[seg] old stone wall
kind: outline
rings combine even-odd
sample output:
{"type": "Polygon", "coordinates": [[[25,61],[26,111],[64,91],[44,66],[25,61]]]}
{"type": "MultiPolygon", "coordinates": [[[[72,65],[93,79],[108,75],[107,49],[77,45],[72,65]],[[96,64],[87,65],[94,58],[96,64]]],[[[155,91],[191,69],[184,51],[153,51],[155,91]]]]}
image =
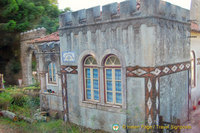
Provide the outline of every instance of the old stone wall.
{"type": "MultiPolygon", "coordinates": [[[[27,43],[30,41],[37,38],[42,37],[46,35],[46,29],[44,28],[40,28],[36,29],[21,33],[20,40],[21,54],[21,58],[22,74],[22,81],[23,85],[31,85],[32,83],[32,54],[37,52],[37,47],[32,43],[27,43]]],[[[36,58],[37,66],[38,64],[38,56],[35,54],[36,58]]]]}
{"type": "MultiPolygon", "coordinates": [[[[162,109],[160,104],[166,99],[165,94],[170,93],[169,85],[165,87],[165,80],[159,77],[165,76],[171,81],[180,83],[180,85],[172,84],[174,91],[178,91],[180,96],[182,95],[187,102],[187,93],[188,85],[187,72],[191,64],[187,64],[190,59],[190,43],[187,37],[189,36],[189,24],[187,20],[189,19],[189,11],[162,1],[156,0],[141,0],[140,5],[140,9],[136,8],[137,3],[136,0],[128,0],[121,3],[118,11],[118,3],[114,3],[103,6],[101,12],[99,6],[74,12],[69,12],[65,13],[60,16],[60,49],[62,78],[63,98],[65,119],[84,126],[97,129],[102,129],[112,132],[112,126],[115,122],[120,125],[120,132],[126,132],[121,125],[152,125],[159,122],[158,115],[163,114],[162,109]],[[105,57],[110,54],[114,54],[118,57],[122,66],[122,76],[123,102],[121,108],[114,105],[109,106],[104,101],[104,89],[103,64],[105,57]],[[100,74],[100,93],[101,99],[99,103],[91,103],[84,100],[83,83],[83,64],[84,58],[88,55],[93,55],[97,61],[100,74]],[[62,52],[70,52],[74,53],[74,61],[70,62],[64,62],[62,52]],[[160,91],[166,93],[161,96],[160,91]],[[177,76],[168,76],[173,73],[177,76]],[[177,81],[184,81],[184,83],[177,81]]],[[[176,112],[183,111],[184,115],[183,121],[187,119],[187,108],[188,103],[185,105],[182,104],[175,109],[175,113],[170,109],[168,113],[176,114],[176,112]]],[[[174,97],[173,106],[177,105],[178,97],[174,97]]],[[[130,129],[129,132],[137,132],[130,129]]]]}
{"type": "Polygon", "coordinates": [[[57,111],[61,113],[63,111],[62,96],[61,84],[60,69],[60,46],[59,41],[53,41],[51,42],[37,43],[38,52],[36,53],[38,56],[39,65],[38,68],[38,73],[39,73],[41,89],[40,94],[40,100],[41,108],[42,110],[51,111],[49,110],[57,111]],[[51,83],[49,80],[48,76],[49,72],[48,67],[50,63],[55,63],[55,67],[56,81],[55,83],[51,83]],[[47,91],[50,90],[51,90],[51,92],[47,91]]]}

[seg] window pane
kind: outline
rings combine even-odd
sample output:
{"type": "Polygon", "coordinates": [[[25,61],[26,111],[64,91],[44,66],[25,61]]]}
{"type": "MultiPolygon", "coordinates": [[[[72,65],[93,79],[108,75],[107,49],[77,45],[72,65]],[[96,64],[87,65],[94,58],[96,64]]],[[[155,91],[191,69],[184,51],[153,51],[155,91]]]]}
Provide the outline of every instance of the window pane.
{"type": "Polygon", "coordinates": [[[121,81],[117,81],[115,82],[116,90],[117,91],[121,91],[121,81]]]}
{"type": "Polygon", "coordinates": [[[115,80],[121,80],[121,69],[115,69],[115,80]]]}
{"type": "Polygon", "coordinates": [[[106,65],[111,65],[112,64],[109,58],[108,58],[106,62],[106,65]]]}
{"type": "Polygon", "coordinates": [[[91,80],[90,79],[86,79],[86,88],[91,88],[91,80]]]}
{"type": "Polygon", "coordinates": [[[110,59],[112,63],[114,63],[116,58],[115,56],[111,56],[110,59]]]}
{"type": "Polygon", "coordinates": [[[90,78],[90,69],[88,67],[86,70],[86,78],[90,78]]]}
{"type": "Polygon", "coordinates": [[[98,82],[98,80],[93,80],[93,88],[95,89],[99,89],[98,82]]]}
{"type": "Polygon", "coordinates": [[[120,65],[120,62],[118,58],[116,58],[115,63],[115,65],[120,65]]]}
{"type": "Polygon", "coordinates": [[[94,98],[95,100],[99,100],[99,91],[94,90],[94,98]]]}
{"type": "Polygon", "coordinates": [[[116,93],[116,103],[120,103],[121,105],[122,101],[122,98],[121,93],[116,93]]]}
{"type": "Polygon", "coordinates": [[[110,69],[106,69],[106,79],[112,79],[112,70],[110,69]]]}
{"type": "Polygon", "coordinates": [[[112,81],[107,81],[107,90],[112,91],[112,81]]]}
{"type": "Polygon", "coordinates": [[[98,69],[93,69],[93,78],[99,79],[98,78],[98,69]]]}
{"type": "Polygon", "coordinates": [[[53,75],[53,81],[56,81],[56,75],[53,75]]]}
{"type": "Polygon", "coordinates": [[[95,65],[97,64],[97,61],[94,59],[92,64],[95,65]]]}
{"type": "Polygon", "coordinates": [[[55,71],[55,63],[53,63],[53,68],[55,71]]]}
{"type": "Polygon", "coordinates": [[[52,68],[51,67],[52,63],[50,63],[48,67],[49,75],[49,80],[52,81],[53,81],[52,78],[52,68]]]}
{"type": "Polygon", "coordinates": [[[56,81],[56,76],[55,67],[55,63],[53,63],[53,81],[56,81]]]}
{"type": "Polygon", "coordinates": [[[87,94],[85,95],[87,95],[87,99],[91,99],[91,90],[87,90],[87,94]]]}
{"type": "Polygon", "coordinates": [[[85,64],[88,64],[86,65],[90,64],[90,60],[88,59],[85,61],[85,64]]]}
{"type": "Polygon", "coordinates": [[[51,65],[49,63],[49,75],[53,74],[52,73],[51,65]]]}
{"type": "Polygon", "coordinates": [[[112,92],[107,92],[107,102],[113,102],[113,96],[112,92]]]}

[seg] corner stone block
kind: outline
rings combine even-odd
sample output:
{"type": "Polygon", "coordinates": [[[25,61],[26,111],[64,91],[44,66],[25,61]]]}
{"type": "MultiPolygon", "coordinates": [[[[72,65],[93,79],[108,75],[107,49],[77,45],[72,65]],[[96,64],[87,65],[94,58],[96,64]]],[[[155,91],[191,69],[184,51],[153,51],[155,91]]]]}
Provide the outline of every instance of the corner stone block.
{"type": "Polygon", "coordinates": [[[65,25],[67,25],[67,23],[71,23],[72,21],[72,12],[67,12],[65,15],[65,25]]]}
{"type": "Polygon", "coordinates": [[[181,7],[177,6],[176,7],[176,17],[178,20],[182,20],[182,14],[183,16],[182,12],[181,7]]]}
{"type": "MultiPolygon", "coordinates": [[[[60,27],[63,27],[65,24],[65,14],[64,13],[60,15],[59,18],[59,23],[60,27]]],[[[34,29],[34,32],[36,32],[36,29],[34,29]]]]}
{"type": "Polygon", "coordinates": [[[114,15],[118,13],[118,3],[116,2],[111,4],[110,3],[110,7],[111,15],[114,15]]]}
{"type": "Polygon", "coordinates": [[[136,0],[129,0],[130,2],[129,1],[130,5],[130,11],[131,13],[136,11],[137,9],[136,8],[137,4],[136,0]]]}
{"type": "Polygon", "coordinates": [[[158,13],[158,9],[160,1],[161,0],[141,0],[140,5],[140,9],[142,14],[146,16],[151,15],[157,15],[158,13]]]}
{"type": "Polygon", "coordinates": [[[166,6],[166,2],[162,1],[161,1],[159,5],[159,9],[158,7],[159,11],[158,11],[160,15],[164,16],[166,14],[165,10],[166,6]]]}
{"type": "Polygon", "coordinates": [[[84,8],[83,10],[79,10],[78,12],[79,20],[87,19],[86,18],[86,10],[84,8]]]}
{"type": "Polygon", "coordinates": [[[126,17],[130,15],[131,11],[130,6],[131,8],[130,3],[130,1],[122,1],[124,2],[120,2],[120,16],[121,18],[126,17]]]}
{"type": "Polygon", "coordinates": [[[182,12],[182,20],[186,21],[186,23],[189,19],[190,21],[190,10],[184,9],[182,12]]]}
{"type": "Polygon", "coordinates": [[[95,18],[100,17],[101,16],[100,7],[101,6],[95,6],[97,7],[93,7],[93,14],[95,18]]]}
{"type": "Polygon", "coordinates": [[[100,6],[95,6],[97,7],[91,7],[93,8],[86,9],[86,22],[89,23],[94,23],[95,18],[100,17],[100,6]]]}
{"type": "Polygon", "coordinates": [[[77,10],[76,12],[72,12],[72,25],[79,25],[79,16],[77,15],[79,15],[77,10]]]}
{"type": "Polygon", "coordinates": [[[104,5],[102,8],[102,19],[105,20],[111,20],[111,15],[117,14],[117,3],[112,3],[110,4],[104,5]]]}
{"type": "Polygon", "coordinates": [[[166,8],[165,6],[166,11],[165,9],[166,15],[168,18],[171,17],[171,11],[172,5],[170,3],[166,2],[166,8]]]}
{"type": "Polygon", "coordinates": [[[170,17],[174,19],[176,18],[177,14],[176,15],[177,6],[173,5],[171,5],[171,16],[170,17]]]}

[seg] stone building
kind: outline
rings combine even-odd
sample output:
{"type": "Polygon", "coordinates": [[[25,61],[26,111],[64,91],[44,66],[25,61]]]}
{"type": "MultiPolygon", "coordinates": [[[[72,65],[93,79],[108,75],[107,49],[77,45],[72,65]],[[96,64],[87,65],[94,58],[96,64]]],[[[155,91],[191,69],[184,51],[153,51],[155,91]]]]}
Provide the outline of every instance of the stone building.
{"type": "MultiPolygon", "coordinates": [[[[134,0],[129,0],[119,3],[114,3],[103,6],[101,11],[99,6],[74,12],[67,12],[60,15],[59,40],[46,39],[53,35],[43,36],[46,34],[41,34],[41,38],[22,43],[22,53],[34,49],[36,57],[38,78],[41,84],[41,108],[48,110],[56,110],[62,113],[65,121],[69,121],[79,125],[95,129],[99,129],[111,132],[113,124],[119,124],[120,127],[119,132],[145,132],[145,128],[129,129],[123,128],[123,125],[127,126],[152,125],[159,124],[159,115],[163,115],[164,121],[171,122],[173,117],[179,118],[183,123],[189,119],[189,106],[191,93],[190,78],[190,35],[189,10],[184,9],[166,2],[158,0],[142,0],[138,1],[134,0]],[[56,81],[56,85],[52,82],[56,81]]],[[[23,77],[24,83],[31,84],[31,79],[27,77],[29,64],[26,63],[30,58],[22,54],[22,66],[25,66],[23,77]]],[[[26,37],[26,34],[21,35],[26,37]]]]}
{"type": "Polygon", "coordinates": [[[139,132],[145,131],[142,129],[123,129],[121,125],[154,125],[159,123],[159,115],[164,116],[164,121],[170,122],[173,117],[179,118],[183,122],[187,121],[189,117],[189,90],[190,86],[189,82],[190,60],[190,41],[188,37],[190,36],[189,10],[184,9],[166,2],[157,0],[141,0],[139,4],[134,0],[130,0],[119,3],[114,3],[103,6],[101,12],[99,6],[74,12],[68,12],[60,16],[60,46],[62,87],[63,91],[64,119],[83,126],[96,129],[101,129],[112,132],[112,125],[116,123],[120,125],[120,132],[133,132],[140,130],[139,132]]]}
{"type": "Polygon", "coordinates": [[[23,76],[24,74],[23,80],[24,85],[29,85],[33,83],[32,78],[33,77],[31,68],[31,57],[33,53],[36,57],[37,71],[37,79],[40,83],[41,89],[40,93],[41,109],[43,110],[50,111],[48,110],[54,111],[58,111],[61,117],[63,109],[62,100],[62,94],[60,76],[60,50],[59,37],[58,32],[53,33],[49,35],[44,36],[45,34],[45,30],[43,27],[42,29],[32,30],[28,32],[24,33],[23,33],[21,38],[27,38],[27,36],[30,36],[30,39],[25,42],[27,43],[23,43],[21,44],[22,52],[22,60],[23,60],[22,64],[23,76]],[[31,38],[31,36],[35,36],[35,39],[31,38]],[[34,32],[37,31],[36,33],[34,32]],[[27,79],[29,80],[24,80],[27,79]]]}

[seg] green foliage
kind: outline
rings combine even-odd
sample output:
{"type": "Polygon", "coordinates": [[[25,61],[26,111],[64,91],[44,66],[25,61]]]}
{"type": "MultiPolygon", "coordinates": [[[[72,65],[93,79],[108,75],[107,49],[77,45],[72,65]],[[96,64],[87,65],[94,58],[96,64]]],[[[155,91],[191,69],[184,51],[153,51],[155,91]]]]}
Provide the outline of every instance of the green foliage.
{"type": "Polygon", "coordinates": [[[25,105],[28,98],[27,97],[22,94],[24,93],[19,92],[17,93],[12,94],[12,98],[11,103],[13,105],[15,105],[23,107],[25,105]]]}
{"type": "Polygon", "coordinates": [[[36,70],[37,66],[36,68],[37,64],[35,60],[33,61],[32,62],[32,71],[36,71],[36,70]]]}
{"type": "Polygon", "coordinates": [[[16,112],[14,113],[30,117],[34,112],[34,111],[40,107],[40,100],[39,96],[29,96],[25,94],[24,93],[23,89],[20,89],[14,86],[14,87],[11,86],[7,88],[6,87],[5,91],[0,93],[0,109],[10,110],[12,112],[16,112]]]}
{"type": "Polygon", "coordinates": [[[32,27],[38,20],[44,11],[44,7],[40,5],[35,5],[34,0],[1,0],[0,3],[0,13],[1,11],[0,18],[1,22],[0,25],[0,29],[4,31],[8,31],[11,32],[15,31],[20,32],[28,29],[32,27]]]}
{"type": "MultiPolygon", "coordinates": [[[[37,24],[36,28],[41,27],[43,27],[47,29],[47,32],[48,34],[54,32],[58,30],[59,24],[59,16],[62,12],[63,14],[63,11],[60,11],[57,6],[58,5],[52,4],[51,5],[47,5],[45,6],[45,10],[44,14],[41,18],[38,25],[37,24]]],[[[64,10],[66,13],[66,11],[70,11],[70,8],[69,7],[64,10]]],[[[51,3],[56,3],[55,1],[57,0],[51,0],[50,4],[51,3]]]]}
{"type": "Polygon", "coordinates": [[[21,66],[20,62],[13,59],[12,61],[11,59],[10,66],[11,72],[16,73],[18,73],[20,71],[21,67],[21,66]]]}
{"type": "MultiPolygon", "coordinates": [[[[70,123],[66,123],[62,120],[52,120],[48,122],[39,122],[30,124],[24,121],[20,121],[14,122],[11,120],[6,118],[0,117],[0,125],[5,125],[10,126],[7,128],[14,128],[18,132],[22,132],[41,133],[78,133],[82,132],[87,133],[100,133],[103,131],[99,131],[83,128],[85,127],[78,126],[74,124],[70,123]]],[[[20,89],[14,86],[10,86],[4,90],[6,91],[1,93],[0,94],[0,109],[6,109],[18,115],[22,115],[28,117],[32,117],[36,111],[39,107],[40,103],[40,98],[38,97],[33,97],[23,94],[23,89],[20,89]],[[8,106],[6,107],[2,107],[6,105],[8,106]]],[[[91,119],[95,119],[95,115],[94,117],[91,119]]]]}

